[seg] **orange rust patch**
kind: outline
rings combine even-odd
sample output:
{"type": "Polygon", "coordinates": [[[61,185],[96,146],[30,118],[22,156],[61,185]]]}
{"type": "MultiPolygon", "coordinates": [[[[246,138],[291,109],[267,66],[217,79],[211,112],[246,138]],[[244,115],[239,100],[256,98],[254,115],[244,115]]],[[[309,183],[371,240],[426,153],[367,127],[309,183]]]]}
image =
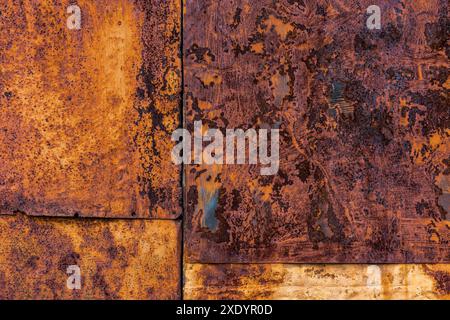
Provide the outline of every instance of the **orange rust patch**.
{"type": "Polygon", "coordinates": [[[282,40],[286,40],[287,36],[289,33],[294,31],[294,27],[293,25],[289,23],[285,23],[280,19],[272,15],[270,15],[266,21],[263,22],[267,25],[267,30],[272,30],[272,29],[279,35],[282,40]]]}
{"type": "Polygon", "coordinates": [[[264,51],[264,43],[260,42],[259,43],[255,43],[251,44],[250,49],[251,47],[251,51],[257,54],[262,54],[264,51]]]}
{"type": "Polygon", "coordinates": [[[24,215],[0,217],[0,299],[178,299],[180,295],[180,223],[173,221],[139,220],[85,220],[29,217],[24,215]],[[81,272],[81,290],[68,290],[66,284],[68,276],[67,267],[71,265],[79,265],[81,272]]]}
{"type": "Polygon", "coordinates": [[[197,79],[201,82],[203,86],[207,87],[221,84],[222,80],[222,77],[217,72],[213,71],[201,71],[197,73],[196,74],[197,79]]]}
{"type": "Polygon", "coordinates": [[[31,1],[18,5],[12,1],[7,1],[2,8],[2,18],[0,22],[0,116],[2,120],[0,127],[0,212],[9,214],[19,210],[31,215],[67,216],[175,218],[180,212],[179,200],[181,196],[180,181],[181,168],[172,164],[170,154],[172,144],[170,134],[179,124],[181,63],[178,56],[180,25],[180,5],[177,0],[156,4],[140,1],[119,0],[115,1],[98,0],[94,1],[81,0],[76,2],[82,11],[82,30],[69,30],[66,26],[68,0],[56,5],[48,1],[31,1]]]}

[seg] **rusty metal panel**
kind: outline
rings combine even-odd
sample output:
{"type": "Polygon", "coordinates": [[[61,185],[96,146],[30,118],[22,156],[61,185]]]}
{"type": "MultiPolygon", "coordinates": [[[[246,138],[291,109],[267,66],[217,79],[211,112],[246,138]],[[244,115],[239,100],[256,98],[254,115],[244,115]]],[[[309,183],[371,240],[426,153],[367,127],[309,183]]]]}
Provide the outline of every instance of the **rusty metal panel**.
{"type": "Polygon", "coordinates": [[[30,0],[26,1],[0,0],[0,7],[0,195],[0,212],[6,214],[20,211],[31,215],[108,217],[175,218],[181,213],[181,167],[172,164],[170,157],[172,145],[170,134],[179,124],[181,64],[180,59],[180,1],[109,0],[47,1],[30,0]],[[66,8],[74,3],[81,9],[81,29],[69,29],[66,21],[71,17],[66,8]]]}
{"type": "Polygon", "coordinates": [[[261,164],[229,165],[190,164],[186,169],[187,261],[207,263],[262,262],[411,263],[450,262],[449,219],[450,130],[447,29],[448,21],[448,4],[447,0],[385,1],[380,4],[382,15],[382,30],[368,30],[366,26],[368,1],[345,0],[337,1],[273,1],[227,0],[221,1],[187,0],[184,33],[186,127],[192,134],[195,121],[202,121],[201,133],[209,128],[226,129],[280,129],[280,161],[277,175],[260,175],[261,164]]]}
{"type": "Polygon", "coordinates": [[[185,278],[184,297],[189,300],[196,299],[330,299],[435,299],[450,300],[450,265],[300,265],[284,265],[280,264],[266,265],[214,265],[186,264],[185,269],[185,278]]]}
{"type": "Polygon", "coordinates": [[[176,221],[134,220],[73,219],[55,218],[37,218],[20,214],[0,217],[0,283],[0,299],[180,299],[180,223],[176,221]],[[81,274],[81,290],[69,290],[66,284],[68,277],[67,268],[72,265],[79,266],[81,274]]]}

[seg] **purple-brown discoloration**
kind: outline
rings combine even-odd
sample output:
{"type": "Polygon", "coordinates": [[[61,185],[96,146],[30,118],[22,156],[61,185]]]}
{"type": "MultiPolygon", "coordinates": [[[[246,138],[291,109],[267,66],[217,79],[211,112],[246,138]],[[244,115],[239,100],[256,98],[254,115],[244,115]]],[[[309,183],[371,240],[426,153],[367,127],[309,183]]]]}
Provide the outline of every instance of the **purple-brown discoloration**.
{"type": "Polygon", "coordinates": [[[371,1],[338,1],[210,1],[188,0],[186,6],[184,42],[185,46],[186,116],[187,128],[192,132],[194,120],[202,120],[205,128],[256,128],[280,128],[280,170],[276,176],[260,176],[259,165],[187,166],[188,197],[186,206],[187,256],[189,261],[208,263],[257,262],[370,262],[378,263],[450,262],[448,204],[450,114],[448,108],[448,46],[444,36],[448,20],[448,1],[384,1],[382,5],[382,30],[366,30],[366,10],[371,1]]]}

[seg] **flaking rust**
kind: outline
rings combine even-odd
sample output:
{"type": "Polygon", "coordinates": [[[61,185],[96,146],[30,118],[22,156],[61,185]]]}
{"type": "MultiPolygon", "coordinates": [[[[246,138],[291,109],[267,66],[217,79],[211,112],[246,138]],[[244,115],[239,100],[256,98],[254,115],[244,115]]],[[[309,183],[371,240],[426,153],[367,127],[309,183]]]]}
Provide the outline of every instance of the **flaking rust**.
{"type": "Polygon", "coordinates": [[[179,221],[135,220],[76,219],[31,217],[21,214],[11,216],[3,216],[0,220],[0,291],[0,299],[180,299],[180,225],[179,221]],[[69,266],[79,266],[81,276],[81,290],[70,290],[67,286],[68,275],[67,270],[69,266]]]}
{"type": "Polygon", "coordinates": [[[450,266],[441,264],[433,265],[300,265],[285,265],[281,264],[263,265],[244,265],[240,264],[228,265],[214,265],[186,264],[185,269],[185,276],[184,297],[189,300],[194,299],[299,299],[397,299],[435,299],[450,300],[450,266]]]}
{"type": "Polygon", "coordinates": [[[19,211],[31,215],[97,217],[176,218],[181,211],[181,167],[172,164],[170,156],[172,145],[170,134],[179,124],[181,66],[179,53],[180,43],[180,1],[113,0],[77,1],[82,17],[81,30],[70,30],[67,26],[67,8],[74,1],[24,1],[0,0],[0,7],[0,157],[0,213],[9,214],[19,211]]]}
{"type": "Polygon", "coordinates": [[[188,130],[192,132],[194,121],[202,120],[204,127],[221,129],[280,128],[280,170],[276,176],[261,176],[258,165],[187,165],[186,198],[187,257],[189,262],[212,263],[255,262],[417,263],[450,262],[449,231],[450,118],[448,90],[448,2],[444,0],[420,1],[383,1],[380,5],[382,16],[381,30],[368,30],[366,26],[368,1],[268,1],[211,1],[189,0],[186,4],[184,41],[186,121],[188,130]]]}

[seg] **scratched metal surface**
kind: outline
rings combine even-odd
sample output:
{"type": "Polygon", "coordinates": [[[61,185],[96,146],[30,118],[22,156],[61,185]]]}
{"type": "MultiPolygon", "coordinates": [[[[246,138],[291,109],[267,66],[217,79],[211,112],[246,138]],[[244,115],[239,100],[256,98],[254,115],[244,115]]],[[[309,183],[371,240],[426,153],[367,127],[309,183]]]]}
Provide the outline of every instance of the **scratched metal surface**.
{"type": "Polygon", "coordinates": [[[0,0],[0,172],[0,212],[7,215],[19,211],[30,215],[100,217],[176,218],[180,213],[181,186],[180,181],[181,168],[172,164],[170,157],[172,145],[170,134],[179,124],[181,64],[179,55],[181,10],[179,1],[107,0],[80,0],[76,2],[82,13],[82,30],[69,30],[66,26],[67,15],[66,8],[74,1],[24,1],[0,0]]]}
{"type": "Polygon", "coordinates": [[[179,299],[181,287],[180,274],[181,259],[180,252],[180,223],[176,221],[135,220],[76,219],[31,217],[21,214],[0,217],[0,299],[179,299]],[[66,272],[69,265],[79,265],[81,273],[81,290],[69,290],[65,284],[69,275],[66,272]]]}
{"type": "Polygon", "coordinates": [[[315,299],[433,299],[450,300],[450,266],[441,264],[429,265],[295,265],[276,264],[272,265],[214,265],[186,264],[185,269],[185,276],[184,297],[189,300],[197,299],[315,299]]]}
{"type": "Polygon", "coordinates": [[[201,263],[264,262],[410,263],[450,262],[449,231],[450,118],[448,88],[448,2],[439,0],[405,1],[384,1],[380,4],[382,12],[382,31],[368,31],[365,26],[369,1],[307,1],[187,0],[184,31],[186,121],[188,130],[193,133],[193,121],[202,120],[205,128],[280,128],[280,170],[276,176],[260,176],[258,166],[242,165],[207,166],[191,165],[186,167],[186,244],[188,261],[201,263]]]}

